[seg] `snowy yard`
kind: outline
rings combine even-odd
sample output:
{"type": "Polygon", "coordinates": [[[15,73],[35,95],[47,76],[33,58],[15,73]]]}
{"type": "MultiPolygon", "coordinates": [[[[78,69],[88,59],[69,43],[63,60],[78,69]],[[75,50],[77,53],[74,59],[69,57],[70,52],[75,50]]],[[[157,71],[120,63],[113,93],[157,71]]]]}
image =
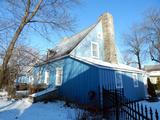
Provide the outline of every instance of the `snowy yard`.
{"type": "MultiPolygon", "coordinates": [[[[62,101],[49,102],[45,104],[46,103],[41,102],[33,104],[29,102],[28,103],[28,99],[16,100],[7,100],[5,94],[1,92],[0,95],[0,120],[75,120],[77,119],[77,115],[80,111],[82,114],[82,110],[74,108],[68,107],[66,107],[64,102],[62,101]]],[[[149,107],[152,107],[153,111],[155,109],[159,110],[158,111],[160,115],[160,102],[156,102],[150,103],[146,101],[144,101],[140,102],[149,107]]]]}
{"type": "Polygon", "coordinates": [[[3,97],[0,97],[0,120],[74,120],[76,119],[76,115],[78,111],[81,111],[78,109],[67,107],[65,107],[64,102],[60,101],[49,103],[43,104],[45,103],[41,102],[33,104],[29,102],[28,101],[27,99],[17,100],[18,101],[14,100],[7,101],[7,99],[3,97]]]}
{"type": "Polygon", "coordinates": [[[160,99],[159,97],[159,102],[153,102],[143,101],[139,103],[143,103],[141,104],[145,105],[149,108],[150,106],[152,108],[153,112],[155,112],[156,108],[159,114],[159,118],[160,116],[160,99]]]}

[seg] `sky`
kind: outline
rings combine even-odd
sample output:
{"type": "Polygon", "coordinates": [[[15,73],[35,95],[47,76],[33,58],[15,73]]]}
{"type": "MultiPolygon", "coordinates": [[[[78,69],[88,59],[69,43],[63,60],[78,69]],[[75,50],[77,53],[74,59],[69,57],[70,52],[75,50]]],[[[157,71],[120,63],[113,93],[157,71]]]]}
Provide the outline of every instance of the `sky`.
{"type": "Polygon", "coordinates": [[[121,55],[123,51],[123,47],[120,46],[124,46],[123,39],[122,35],[130,30],[131,26],[142,21],[143,21],[144,12],[149,8],[160,7],[160,0],[80,0],[82,4],[73,7],[72,10],[71,14],[75,16],[76,20],[76,26],[75,33],[56,34],[50,35],[50,37],[51,41],[44,40],[44,38],[42,38],[36,34],[27,35],[29,36],[27,41],[29,41],[28,43],[32,45],[34,47],[40,50],[41,53],[46,54],[47,50],[53,48],[62,38],[67,36],[67,37],[73,34],[77,33],[86,28],[92,24],[94,24],[98,19],[104,12],[108,12],[112,14],[114,20],[115,36],[116,45],[119,52],[121,55]]]}
{"type": "MultiPolygon", "coordinates": [[[[120,52],[123,52],[123,47],[119,47],[124,45],[123,40],[123,34],[129,32],[130,28],[135,24],[140,22],[143,21],[144,15],[144,13],[147,9],[156,7],[160,7],[160,0],[82,0],[84,1],[81,0],[81,4],[71,9],[75,12],[71,12],[76,18],[77,22],[76,23],[76,27],[75,34],[76,33],[93,24],[97,21],[99,16],[103,14],[104,12],[108,12],[112,14],[114,19],[115,37],[117,48],[120,52]]],[[[47,41],[45,42],[36,36],[32,36],[32,45],[35,47],[39,48],[42,52],[46,52],[47,50],[48,49],[53,48],[58,42],[60,40],[64,37],[75,33],[70,33],[71,34],[56,35],[50,36],[52,41],[52,42],[47,41]]]]}

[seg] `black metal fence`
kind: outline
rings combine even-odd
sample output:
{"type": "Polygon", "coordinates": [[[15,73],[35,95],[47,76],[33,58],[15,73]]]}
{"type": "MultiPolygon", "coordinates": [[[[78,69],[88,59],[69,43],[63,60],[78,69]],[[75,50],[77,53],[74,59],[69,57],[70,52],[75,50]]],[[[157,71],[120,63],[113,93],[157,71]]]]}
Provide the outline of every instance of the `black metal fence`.
{"type": "MultiPolygon", "coordinates": [[[[123,89],[115,89],[113,90],[103,90],[103,91],[105,95],[104,95],[105,97],[108,96],[106,99],[108,98],[108,102],[109,100],[111,104],[112,102],[111,106],[106,106],[109,108],[107,109],[112,109],[114,113],[115,119],[118,120],[122,120],[120,119],[125,120],[160,120],[159,115],[157,110],[152,110],[152,108],[149,108],[138,102],[127,99],[124,95],[124,93],[123,89]]],[[[105,107],[104,107],[105,109],[107,108],[105,107]]]]}

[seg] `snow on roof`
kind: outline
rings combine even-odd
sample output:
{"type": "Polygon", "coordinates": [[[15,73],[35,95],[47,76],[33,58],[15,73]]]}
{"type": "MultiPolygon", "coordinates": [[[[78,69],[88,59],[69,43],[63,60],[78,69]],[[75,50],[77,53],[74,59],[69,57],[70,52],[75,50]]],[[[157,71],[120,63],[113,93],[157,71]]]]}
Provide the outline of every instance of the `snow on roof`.
{"type": "Polygon", "coordinates": [[[145,65],[144,68],[145,71],[160,71],[160,64],[156,64],[158,65],[145,65]]]}
{"type": "Polygon", "coordinates": [[[86,29],[75,35],[69,38],[66,38],[61,41],[56,47],[51,50],[52,51],[51,53],[51,57],[48,59],[53,59],[58,57],[66,55],[70,53],[83,39],[95,26],[95,25],[96,24],[92,25],[86,29]]]}
{"type": "Polygon", "coordinates": [[[149,76],[154,77],[159,77],[160,75],[160,71],[150,71],[152,72],[148,72],[149,76]]]}
{"type": "Polygon", "coordinates": [[[76,57],[71,55],[71,57],[87,63],[93,65],[97,67],[103,68],[112,69],[123,71],[132,72],[142,73],[143,72],[144,74],[144,71],[141,70],[133,67],[127,66],[129,65],[119,64],[115,64],[106,62],[96,59],[95,59],[88,57],[78,57],[80,56],[76,57]]]}

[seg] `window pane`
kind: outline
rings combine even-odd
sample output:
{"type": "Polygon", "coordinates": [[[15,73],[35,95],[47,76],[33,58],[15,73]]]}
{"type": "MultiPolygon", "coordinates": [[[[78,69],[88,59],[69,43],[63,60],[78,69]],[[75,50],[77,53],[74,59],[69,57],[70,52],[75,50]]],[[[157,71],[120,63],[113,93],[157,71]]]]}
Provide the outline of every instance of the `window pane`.
{"type": "Polygon", "coordinates": [[[47,71],[49,70],[45,71],[45,79],[44,83],[48,84],[49,82],[49,71],[47,71]]]}
{"type": "Polygon", "coordinates": [[[63,69],[61,68],[56,68],[56,79],[55,83],[58,87],[59,86],[62,84],[62,77],[63,69]]]}

